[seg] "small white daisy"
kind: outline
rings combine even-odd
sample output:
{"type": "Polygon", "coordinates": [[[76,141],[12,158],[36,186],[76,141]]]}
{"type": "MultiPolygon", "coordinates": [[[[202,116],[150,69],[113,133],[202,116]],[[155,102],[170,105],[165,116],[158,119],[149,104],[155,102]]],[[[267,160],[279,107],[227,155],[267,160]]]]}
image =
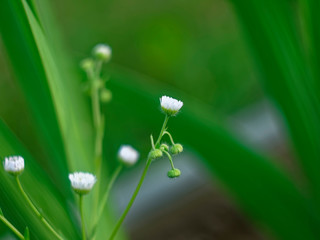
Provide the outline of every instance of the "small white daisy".
{"type": "Polygon", "coordinates": [[[94,175],[90,173],[80,172],[75,172],[71,174],[69,174],[69,178],[71,182],[72,187],[76,193],[81,194],[87,194],[93,187],[97,180],[95,176],[94,175]]]}
{"type": "Polygon", "coordinates": [[[163,112],[170,116],[173,116],[177,114],[183,105],[183,102],[167,96],[162,96],[160,99],[161,109],[162,107],[163,112]]]}
{"type": "Polygon", "coordinates": [[[110,60],[112,53],[112,51],[111,47],[105,44],[97,44],[93,49],[93,55],[97,58],[101,60],[106,61],[110,60]]]}
{"type": "Polygon", "coordinates": [[[130,166],[134,165],[137,161],[139,157],[139,153],[134,148],[129,145],[122,145],[119,150],[118,153],[118,157],[121,162],[128,166],[130,166]]]}
{"type": "Polygon", "coordinates": [[[5,171],[11,174],[16,176],[22,173],[24,169],[24,161],[23,157],[19,156],[8,156],[7,158],[6,156],[4,163],[4,167],[5,171]]]}

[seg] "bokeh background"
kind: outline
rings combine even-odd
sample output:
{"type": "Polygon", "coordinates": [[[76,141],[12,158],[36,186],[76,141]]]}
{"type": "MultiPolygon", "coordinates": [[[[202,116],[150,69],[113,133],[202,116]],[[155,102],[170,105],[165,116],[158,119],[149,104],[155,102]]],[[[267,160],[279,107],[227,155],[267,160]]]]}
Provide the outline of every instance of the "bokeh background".
{"type": "MultiPolygon", "coordinates": [[[[106,129],[104,171],[108,176],[118,164],[115,158],[119,146],[124,143],[131,144],[141,152],[140,163],[133,168],[125,170],[117,181],[111,195],[109,210],[116,219],[125,207],[139,177],[150,145],[149,134],[157,135],[163,120],[159,105],[160,95],[169,95],[185,102],[182,112],[168,123],[175,140],[185,145],[185,152],[174,159],[176,166],[182,170],[182,176],[176,180],[167,179],[166,174],[169,169],[169,163],[165,158],[153,163],[140,193],[125,223],[125,234],[131,239],[141,240],[154,239],[188,239],[247,240],[274,239],[279,235],[281,240],[291,235],[281,228],[283,221],[276,222],[273,217],[280,213],[285,221],[290,215],[279,210],[292,195],[289,179],[294,179],[298,189],[305,189],[305,177],[296,161],[295,141],[291,139],[291,127],[300,125],[290,124],[291,110],[283,112],[283,106],[288,106],[291,96],[284,87],[282,96],[278,89],[273,93],[265,79],[272,78],[273,85],[283,80],[283,76],[277,75],[277,71],[287,72],[285,67],[279,70],[282,57],[272,60],[272,56],[290,55],[282,44],[277,51],[277,45],[263,45],[265,34],[269,30],[271,36],[278,33],[273,27],[279,23],[285,31],[279,38],[285,41],[291,36],[292,25],[286,23],[287,17],[277,18],[290,10],[297,14],[298,1],[284,1],[278,5],[275,1],[259,5],[251,1],[246,2],[217,0],[187,1],[176,0],[168,1],[125,0],[67,1],[57,0],[48,4],[37,3],[38,19],[54,19],[56,28],[46,28],[47,22],[43,23],[46,35],[54,46],[56,39],[63,43],[64,54],[69,56],[71,64],[66,66],[75,72],[78,86],[74,91],[79,91],[86,79],[79,66],[80,61],[90,55],[92,47],[98,43],[107,43],[113,48],[112,61],[103,67],[103,78],[111,77],[107,84],[113,94],[112,102],[102,107],[106,117],[106,129]],[[265,8],[273,11],[260,12],[261,19],[255,19],[254,14],[243,17],[246,12],[261,10],[265,8]],[[277,196],[269,196],[275,188],[275,193],[283,192],[283,198],[277,202],[277,196]],[[290,190],[282,189],[282,181],[289,185],[290,190]],[[266,24],[264,29],[259,29],[259,21],[266,24]],[[274,25],[268,25],[268,19],[275,19],[274,25]],[[254,42],[260,34],[261,42],[254,42]],[[269,61],[267,66],[261,67],[265,61],[269,61]],[[260,49],[255,52],[256,43],[260,49]],[[283,168],[285,177],[281,176],[283,168]]],[[[50,177],[53,183],[55,173],[51,165],[44,161],[48,156],[30,106],[30,102],[16,80],[3,40],[0,44],[0,116],[50,177]]],[[[304,29],[298,14],[293,19],[302,33],[304,29]]],[[[5,228],[0,224],[3,239],[11,239],[5,228]]],[[[90,108],[90,99],[86,96],[83,107],[90,108]]],[[[307,41],[302,37],[297,40],[297,46],[307,41]]],[[[288,223],[288,229],[297,225],[288,223]]],[[[68,81],[68,76],[62,76],[64,81],[68,81]]],[[[37,91],[36,86],[29,94],[37,91]]],[[[315,111],[315,120],[319,117],[315,111]]],[[[283,75],[290,80],[290,75],[283,75]]],[[[287,85],[278,84],[280,88],[287,85]]],[[[292,64],[288,69],[295,68],[292,64]]]]}

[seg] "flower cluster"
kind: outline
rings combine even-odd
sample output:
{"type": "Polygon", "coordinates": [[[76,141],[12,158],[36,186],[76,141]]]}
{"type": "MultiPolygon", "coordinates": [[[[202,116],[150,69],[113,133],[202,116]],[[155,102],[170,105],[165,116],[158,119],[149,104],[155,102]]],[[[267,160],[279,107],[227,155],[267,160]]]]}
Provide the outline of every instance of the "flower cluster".
{"type": "MultiPolygon", "coordinates": [[[[90,234],[90,239],[95,239],[95,231],[114,182],[124,166],[133,166],[139,159],[139,152],[129,145],[121,145],[117,153],[118,165],[110,177],[106,190],[101,198],[100,193],[103,188],[98,185],[100,181],[97,183],[97,178],[102,177],[102,171],[103,147],[105,117],[100,104],[109,102],[112,97],[112,92],[105,86],[108,79],[102,80],[101,75],[102,63],[110,61],[112,54],[112,49],[107,44],[97,44],[92,51],[92,56],[82,61],[81,64],[82,69],[86,72],[88,79],[86,83],[86,92],[90,95],[92,104],[92,116],[95,133],[95,139],[93,156],[96,175],[86,172],[74,172],[69,174],[69,178],[71,186],[75,193],[79,195],[79,206],[82,228],[82,239],[86,240],[88,235],[85,229],[85,221],[83,207],[83,197],[91,191],[96,183],[98,186],[92,191],[96,200],[92,215],[94,216],[92,227],[90,234]]],[[[174,167],[172,156],[181,153],[183,149],[182,145],[174,142],[173,138],[167,129],[167,124],[170,117],[177,115],[183,105],[182,101],[166,96],[161,96],[160,101],[161,108],[165,116],[161,131],[156,141],[153,141],[153,137],[151,134],[151,149],[148,155],[147,162],[137,186],[123,214],[117,223],[109,239],[113,240],[117,232],[130,209],[137,195],[146,175],[148,169],[152,162],[161,157],[166,156],[169,160],[172,168],[167,173],[168,178],[175,178],[181,176],[181,171],[174,167]],[[170,138],[171,145],[161,141],[166,134],[170,138]]],[[[4,159],[3,165],[5,171],[14,176],[18,187],[23,197],[34,213],[53,235],[60,240],[64,239],[60,232],[55,230],[53,226],[45,218],[25,191],[19,179],[19,175],[24,171],[25,165],[24,158],[20,156],[9,156],[4,159]]],[[[5,219],[7,224],[13,231],[19,239],[29,239],[29,232],[24,236],[5,219]]],[[[1,221],[5,220],[0,208],[1,221]]]]}
{"type": "Polygon", "coordinates": [[[183,151],[183,147],[180,143],[175,143],[170,133],[167,131],[166,126],[169,117],[174,116],[179,112],[183,105],[182,101],[166,96],[162,96],[160,99],[160,103],[162,110],[166,115],[165,121],[159,137],[155,145],[154,143],[152,135],[151,138],[152,149],[149,153],[148,157],[151,161],[161,157],[165,154],[168,158],[170,162],[171,166],[171,170],[166,174],[170,178],[175,178],[180,176],[181,172],[179,169],[175,168],[173,162],[171,154],[174,155],[181,153],[183,151]],[[164,135],[168,135],[170,139],[172,145],[170,147],[165,143],[161,143],[162,138],[164,135]]]}

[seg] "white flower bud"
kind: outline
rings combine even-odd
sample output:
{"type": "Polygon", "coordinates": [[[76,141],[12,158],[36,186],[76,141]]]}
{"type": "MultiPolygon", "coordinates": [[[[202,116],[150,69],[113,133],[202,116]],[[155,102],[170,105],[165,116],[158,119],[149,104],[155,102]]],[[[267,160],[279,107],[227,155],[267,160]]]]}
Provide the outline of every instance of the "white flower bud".
{"type": "Polygon", "coordinates": [[[24,168],[24,161],[23,157],[19,156],[8,156],[10,157],[6,157],[4,163],[4,168],[6,172],[10,173],[10,174],[15,176],[19,175],[23,172],[24,168]]]}
{"type": "Polygon", "coordinates": [[[97,44],[93,49],[93,56],[94,56],[98,59],[104,61],[109,61],[111,59],[112,51],[111,47],[105,44],[97,44]]]}
{"type": "Polygon", "coordinates": [[[80,172],[76,172],[68,175],[71,182],[71,185],[74,191],[79,194],[81,195],[89,193],[90,191],[93,187],[97,180],[95,176],[94,175],[90,173],[80,172]]]}
{"type": "Polygon", "coordinates": [[[134,148],[129,145],[122,145],[119,150],[118,153],[118,155],[119,161],[128,166],[130,166],[134,165],[137,161],[139,157],[139,153],[134,148]]]}
{"type": "Polygon", "coordinates": [[[163,112],[167,114],[169,116],[173,116],[177,114],[183,105],[183,102],[167,96],[162,96],[160,99],[161,109],[162,107],[163,112]]]}

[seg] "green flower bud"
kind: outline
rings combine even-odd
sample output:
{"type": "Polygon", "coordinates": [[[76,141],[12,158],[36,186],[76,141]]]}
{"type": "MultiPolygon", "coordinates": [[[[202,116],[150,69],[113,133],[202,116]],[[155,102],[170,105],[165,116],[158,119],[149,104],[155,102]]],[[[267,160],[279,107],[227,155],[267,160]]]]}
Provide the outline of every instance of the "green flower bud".
{"type": "Polygon", "coordinates": [[[183,150],[183,146],[180,144],[173,144],[175,145],[171,146],[170,150],[171,154],[178,154],[182,152],[183,150]]]}
{"type": "Polygon", "coordinates": [[[160,150],[163,151],[169,151],[169,146],[166,144],[161,144],[160,146],[160,150]]]}
{"type": "Polygon", "coordinates": [[[162,157],[163,154],[161,150],[157,149],[153,150],[152,149],[149,153],[149,157],[151,160],[155,160],[154,159],[162,157]]]}
{"type": "Polygon", "coordinates": [[[101,79],[98,79],[94,80],[92,84],[94,85],[92,87],[95,89],[100,89],[104,87],[104,81],[101,79]]]}
{"type": "Polygon", "coordinates": [[[170,178],[175,178],[180,176],[181,175],[181,171],[179,169],[175,168],[173,169],[169,171],[168,170],[167,176],[170,178]]]}
{"type": "Polygon", "coordinates": [[[101,102],[106,103],[110,102],[112,98],[112,93],[109,89],[103,88],[100,93],[100,98],[101,102]]]}
{"type": "Polygon", "coordinates": [[[89,71],[89,70],[93,69],[94,65],[94,61],[90,58],[85,58],[87,59],[82,60],[80,64],[81,68],[85,71],[89,71]]]}

